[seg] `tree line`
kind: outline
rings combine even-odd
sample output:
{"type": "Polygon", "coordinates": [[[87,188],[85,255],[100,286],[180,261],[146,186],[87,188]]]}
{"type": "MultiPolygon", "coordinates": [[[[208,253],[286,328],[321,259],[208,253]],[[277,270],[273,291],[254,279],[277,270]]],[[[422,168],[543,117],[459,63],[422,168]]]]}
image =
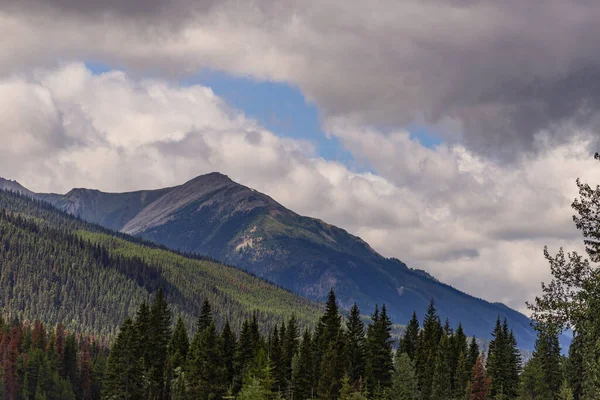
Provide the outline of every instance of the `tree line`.
{"type": "Polygon", "coordinates": [[[204,302],[191,338],[181,317],[171,329],[171,312],[163,294],[159,293],[151,305],[142,303],[135,317],[124,322],[109,355],[103,393],[104,398],[137,399],[291,399],[359,400],[368,399],[403,400],[574,399],[572,376],[566,375],[567,365],[573,367],[576,361],[562,357],[558,343],[558,331],[540,328],[532,358],[522,370],[522,362],[515,338],[506,321],[497,320],[487,351],[481,351],[477,340],[466,336],[460,324],[453,330],[447,320],[443,325],[432,301],[421,324],[415,313],[408,324],[404,336],[395,344],[391,338],[391,322],[384,306],[375,309],[368,324],[363,323],[360,310],[355,304],[346,317],[342,316],[331,290],[324,312],[315,328],[300,331],[294,317],[274,328],[266,335],[262,335],[256,318],[246,319],[237,335],[227,322],[222,330],[217,329],[209,301],[204,302]]]}

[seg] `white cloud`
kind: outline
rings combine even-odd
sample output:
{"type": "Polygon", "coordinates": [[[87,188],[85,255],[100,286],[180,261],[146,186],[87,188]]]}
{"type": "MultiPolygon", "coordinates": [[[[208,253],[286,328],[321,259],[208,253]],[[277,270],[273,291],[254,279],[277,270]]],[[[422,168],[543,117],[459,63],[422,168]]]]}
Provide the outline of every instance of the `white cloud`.
{"type": "Polygon", "coordinates": [[[0,41],[0,75],[53,63],[57,60],[97,60],[130,70],[177,77],[195,73],[206,67],[263,80],[278,80],[297,85],[308,98],[315,101],[325,118],[351,117],[362,125],[404,127],[414,120],[441,124],[453,131],[447,138],[462,138],[466,146],[481,153],[510,159],[522,151],[534,150],[535,135],[544,130],[559,144],[568,143],[571,135],[560,126],[570,123],[599,126],[597,113],[600,91],[595,83],[600,75],[600,53],[597,42],[600,7],[594,2],[476,0],[432,1],[407,0],[403,1],[350,2],[338,0],[312,0],[277,2],[272,0],[234,1],[191,0],[135,1],[0,0],[0,26],[4,27],[0,41]]]}
{"type": "Polygon", "coordinates": [[[0,175],[17,180],[34,191],[66,191],[73,187],[93,187],[110,192],[175,185],[200,174],[217,170],[240,182],[268,194],[295,211],[333,223],[360,236],[385,255],[398,257],[413,267],[427,269],[442,280],[472,294],[524,310],[524,302],[538,292],[539,281],[549,276],[542,255],[543,245],[573,247],[580,240],[572,225],[570,203],[576,195],[574,180],[578,175],[594,184],[600,168],[588,155],[589,136],[580,133],[569,143],[552,147],[541,144],[539,153],[521,158],[517,164],[502,166],[475,155],[460,145],[442,145],[434,149],[424,147],[402,130],[385,134],[340,119],[327,127],[353,154],[369,163],[374,172],[358,174],[343,165],[316,157],[309,142],[281,138],[229,107],[208,88],[200,86],[180,87],[161,79],[137,79],[118,71],[94,76],[83,64],[74,63],[24,76],[14,76],[0,80],[0,133],[4,146],[0,146],[0,175]]]}

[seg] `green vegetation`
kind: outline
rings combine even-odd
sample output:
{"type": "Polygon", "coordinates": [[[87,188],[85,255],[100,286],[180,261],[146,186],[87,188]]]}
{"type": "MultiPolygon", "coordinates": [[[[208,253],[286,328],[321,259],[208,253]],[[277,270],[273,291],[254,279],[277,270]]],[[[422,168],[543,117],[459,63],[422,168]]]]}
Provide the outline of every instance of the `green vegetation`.
{"type": "Polygon", "coordinates": [[[68,329],[112,338],[120,321],[134,314],[138,304],[151,298],[160,288],[164,288],[174,312],[181,315],[186,325],[191,326],[203,300],[209,300],[213,306],[217,326],[221,329],[228,318],[232,321],[232,329],[237,331],[241,322],[255,313],[263,329],[267,330],[295,314],[301,328],[315,325],[320,306],[240,270],[208,259],[183,255],[86,223],[55,210],[46,204],[7,192],[0,193],[0,307],[12,316],[24,320],[38,320],[53,324],[60,320],[68,329]]]}

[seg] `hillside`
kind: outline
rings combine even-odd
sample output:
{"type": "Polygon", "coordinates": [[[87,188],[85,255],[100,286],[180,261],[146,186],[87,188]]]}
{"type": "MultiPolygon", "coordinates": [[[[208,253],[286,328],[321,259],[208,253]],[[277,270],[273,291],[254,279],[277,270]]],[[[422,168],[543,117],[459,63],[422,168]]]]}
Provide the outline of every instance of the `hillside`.
{"type": "Polygon", "coordinates": [[[12,317],[28,320],[38,319],[53,324],[60,320],[69,329],[97,335],[112,336],[124,318],[133,315],[141,302],[149,299],[162,287],[165,291],[176,315],[181,314],[189,327],[193,327],[200,310],[201,303],[206,297],[212,303],[217,324],[221,326],[226,319],[231,320],[235,329],[256,310],[260,321],[267,330],[294,313],[303,327],[312,325],[322,307],[240,270],[208,259],[187,257],[77,219],[46,204],[17,194],[0,191],[0,234],[0,308],[12,317]]]}
{"type": "Polygon", "coordinates": [[[376,304],[386,303],[393,321],[406,324],[414,309],[422,315],[432,297],[436,301],[441,317],[456,321],[462,321],[468,334],[490,339],[489,333],[498,316],[508,318],[522,348],[532,348],[535,336],[527,317],[501,304],[494,304],[471,296],[442,283],[427,273],[409,268],[399,260],[384,258],[362,240],[339,228],[317,219],[301,216],[286,208],[268,196],[237,183],[218,172],[196,178],[182,185],[165,189],[116,194],[87,189],[74,189],[65,195],[35,195],[80,218],[182,251],[203,254],[247,270],[311,299],[322,301],[331,287],[335,289],[342,307],[348,308],[355,300],[363,310],[372,310],[376,304]]]}

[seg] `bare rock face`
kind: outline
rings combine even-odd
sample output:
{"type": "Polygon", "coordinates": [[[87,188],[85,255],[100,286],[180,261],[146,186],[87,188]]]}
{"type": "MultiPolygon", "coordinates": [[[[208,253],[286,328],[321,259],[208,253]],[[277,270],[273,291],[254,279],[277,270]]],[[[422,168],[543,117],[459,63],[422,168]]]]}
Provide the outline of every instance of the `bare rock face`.
{"type": "Polygon", "coordinates": [[[16,182],[0,180],[0,188],[24,192],[50,202],[60,209],[109,228],[157,242],[173,249],[204,254],[245,269],[309,298],[323,300],[333,286],[342,306],[348,308],[356,301],[366,315],[377,305],[386,304],[387,311],[396,323],[406,323],[415,309],[421,316],[433,297],[441,317],[455,323],[461,321],[468,334],[484,338],[488,337],[498,316],[507,318],[522,348],[532,347],[535,336],[527,317],[503,305],[493,304],[470,296],[440,282],[425,271],[411,269],[399,260],[384,258],[362,240],[337,227],[316,219],[298,215],[264,194],[239,184],[220,173],[212,173],[195,178],[177,187],[124,193],[106,193],[89,189],[74,189],[65,195],[48,195],[31,193],[16,182]]]}

